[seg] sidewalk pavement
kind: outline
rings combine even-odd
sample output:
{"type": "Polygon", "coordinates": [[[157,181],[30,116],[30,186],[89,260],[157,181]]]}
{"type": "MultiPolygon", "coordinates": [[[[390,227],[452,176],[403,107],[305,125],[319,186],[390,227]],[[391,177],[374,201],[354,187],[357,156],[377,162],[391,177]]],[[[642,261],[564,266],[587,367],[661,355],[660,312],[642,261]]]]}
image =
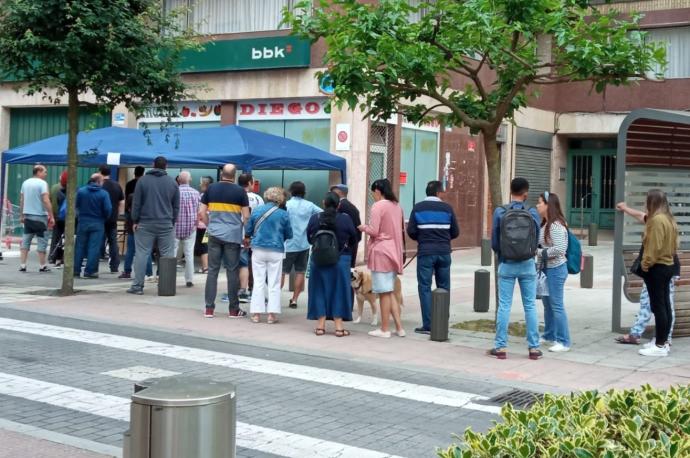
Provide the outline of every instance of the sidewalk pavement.
{"type": "Polygon", "coordinates": [[[106,455],[94,452],[77,447],[56,442],[58,440],[64,440],[63,435],[55,433],[50,433],[56,437],[52,440],[36,437],[33,433],[29,434],[0,428],[0,444],[2,444],[0,451],[0,458],[15,458],[20,457],[43,458],[103,458],[115,456],[111,454],[106,455]],[[60,439],[56,436],[61,436],[60,439]]]}
{"type": "MultiPolygon", "coordinates": [[[[327,335],[318,337],[313,334],[314,323],[306,320],[306,294],[300,295],[298,310],[286,308],[289,292],[283,292],[283,312],[278,325],[254,324],[247,320],[231,320],[222,315],[225,305],[218,301],[216,318],[212,320],[202,318],[205,275],[195,274],[194,288],[186,288],[179,271],[177,295],[173,297],[157,297],[155,284],[146,284],[144,297],[123,294],[131,282],[117,279],[117,274],[101,274],[100,280],[77,280],[77,287],[86,293],[66,298],[43,296],[45,289],[59,287],[61,276],[59,270],[49,274],[32,273],[15,275],[16,261],[9,258],[0,263],[0,306],[103,322],[109,322],[145,328],[154,328],[179,333],[350,360],[367,360],[384,364],[419,368],[438,373],[459,373],[510,385],[548,391],[566,392],[574,390],[636,387],[646,383],[661,387],[690,382],[690,338],[675,338],[670,357],[657,359],[638,356],[639,347],[614,343],[615,334],[611,332],[612,270],[613,242],[605,239],[596,247],[583,246],[583,251],[594,256],[594,288],[580,289],[578,275],[570,276],[566,284],[565,302],[573,345],[569,353],[553,354],[544,349],[545,357],[538,361],[528,360],[524,338],[510,337],[508,360],[500,361],[487,357],[484,352],[493,346],[492,333],[451,330],[449,342],[433,342],[425,335],[414,334],[413,329],[421,323],[417,290],[415,261],[407,268],[402,279],[404,301],[403,322],[408,333],[406,338],[393,337],[389,340],[369,337],[368,304],[362,324],[349,324],[353,336],[333,339],[331,323],[327,335]],[[35,291],[40,295],[26,295],[27,290],[35,291]]],[[[489,313],[474,313],[473,308],[473,272],[480,268],[491,269],[493,289],[493,267],[481,267],[479,248],[455,251],[453,256],[450,322],[494,318],[495,307],[492,296],[489,313]]],[[[623,303],[623,325],[632,324],[639,304],[623,303]]],[[[525,321],[517,290],[510,321],[525,321]]],[[[543,316],[542,302],[536,301],[541,321],[543,316]]],[[[224,288],[219,286],[219,299],[224,288]]]]}

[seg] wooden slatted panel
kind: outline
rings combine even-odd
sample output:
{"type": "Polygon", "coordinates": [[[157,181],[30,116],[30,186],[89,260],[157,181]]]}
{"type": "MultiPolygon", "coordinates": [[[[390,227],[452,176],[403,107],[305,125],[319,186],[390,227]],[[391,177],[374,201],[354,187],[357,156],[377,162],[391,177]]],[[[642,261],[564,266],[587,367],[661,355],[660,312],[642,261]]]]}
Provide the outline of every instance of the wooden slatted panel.
{"type": "Polygon", "coordinates": [[[672,167],[690,167],[690,125],[669,123],[654,120],[638,119],[629,127],[626,140],[626,166],[649,166],[672,167]]]}
{"type": "MultiPolygon", "coordinates": [[[[681,265],[681,274],[675,285],[674,304],[676,318],[673,333],[673,335],[678,337],[685,336],[690,336],[690,251],[679,251],[678,254],[681,265]]],[[[630,273],[630,267],[637,256],[640,248],[624,250],[623,256],[626,275],[624,285],[624,293],[626,298],[632,302],[639,302],[643,281],[641,278],[630,273]]]]}
{"type": "MultiPolygon", "coordinates": [[[[646,203],[646,195],[649,189],[658,188],[667,193],[670,205],[679,227],[681,248],[690,250],[690,170],[677,168],[673,169],[648,168],[640,167],[631,167],[626,170],[625,179],[625,202],[632,208],[644,210],[646,203]]],[[[632,218],[626,215],[624,219],[623,234],[623,246],[640,246],[644,226],[632,218]]]]}

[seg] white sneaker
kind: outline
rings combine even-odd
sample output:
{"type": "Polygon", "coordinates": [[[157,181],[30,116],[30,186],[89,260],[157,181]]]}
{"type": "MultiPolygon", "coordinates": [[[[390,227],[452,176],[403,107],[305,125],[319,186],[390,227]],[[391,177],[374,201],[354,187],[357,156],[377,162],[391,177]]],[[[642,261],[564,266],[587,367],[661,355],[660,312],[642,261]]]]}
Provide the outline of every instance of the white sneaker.
{"type": "Polygon", "coordinates": [[[375,337],[387,338],[391,338],[391,333],[392,332],[388,331],[385,332],[380,329],[375,329],[377,330],[370,331],[369,330],[368,335],[375,337]]]}
{"type": "Polygon", "coordinates": [[[404,329],[403,329],[394,332],[400,337],[405,337],[406,335],[406,333],[404,329]]]}
{"type": "Polygon", "coordinates": [[[361,321],[361,316],[357,316],[357,318],[356,318],[351,322],[354,324],[359,324],[361,321]]]}
{"type": "Polygon", "coordinates": [[[643,348],[638,351],[639,354],[643,356],[649,356],[664,357],[668,356],[669,351],[668,350],[668,346],[660,347],[654,345],[647,348],[643,348]]]}
{"type": "Polygon", "coordinates": [[[548,349],[551,352],[568,352],[570,349],[570,347],[567,347],[563,345],[561,343],[557,343],[548,349]]]}
{"type": "Polygon", "coordinates": [[[155,278],[152,276],[147,276],[145,280],[146,282],[151,283],[155,282],[155,278]]]}

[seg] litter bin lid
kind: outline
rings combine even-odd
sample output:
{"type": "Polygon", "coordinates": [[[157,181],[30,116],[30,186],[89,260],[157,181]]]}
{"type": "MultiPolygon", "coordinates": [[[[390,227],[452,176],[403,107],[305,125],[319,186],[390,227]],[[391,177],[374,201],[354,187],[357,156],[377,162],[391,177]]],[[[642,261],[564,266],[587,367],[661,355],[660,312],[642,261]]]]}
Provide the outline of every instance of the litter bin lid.
{"type": "Polygon", "coordinates": [[[210,380],[187,377],[168,377],[157,381],[146,388],[132,395],[132,402],[143,405],[176,407],[197,406],[208,405],[227,401],[235,397],[235,386],[228,382],[219,382],[210,380]]]}

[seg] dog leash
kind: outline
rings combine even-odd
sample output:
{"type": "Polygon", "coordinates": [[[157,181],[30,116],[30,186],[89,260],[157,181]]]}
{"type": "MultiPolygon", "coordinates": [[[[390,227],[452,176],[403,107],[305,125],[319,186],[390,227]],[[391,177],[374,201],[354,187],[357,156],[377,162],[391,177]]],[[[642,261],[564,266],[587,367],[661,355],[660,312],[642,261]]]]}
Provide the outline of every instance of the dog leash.
{"type": "Polygon", "coordinates": [[[417,256],[417,252],[415,252],[412,256],[407,262],[408,263],[404,264],[403,269],[407,268],[410,264],[417,256]]]}

